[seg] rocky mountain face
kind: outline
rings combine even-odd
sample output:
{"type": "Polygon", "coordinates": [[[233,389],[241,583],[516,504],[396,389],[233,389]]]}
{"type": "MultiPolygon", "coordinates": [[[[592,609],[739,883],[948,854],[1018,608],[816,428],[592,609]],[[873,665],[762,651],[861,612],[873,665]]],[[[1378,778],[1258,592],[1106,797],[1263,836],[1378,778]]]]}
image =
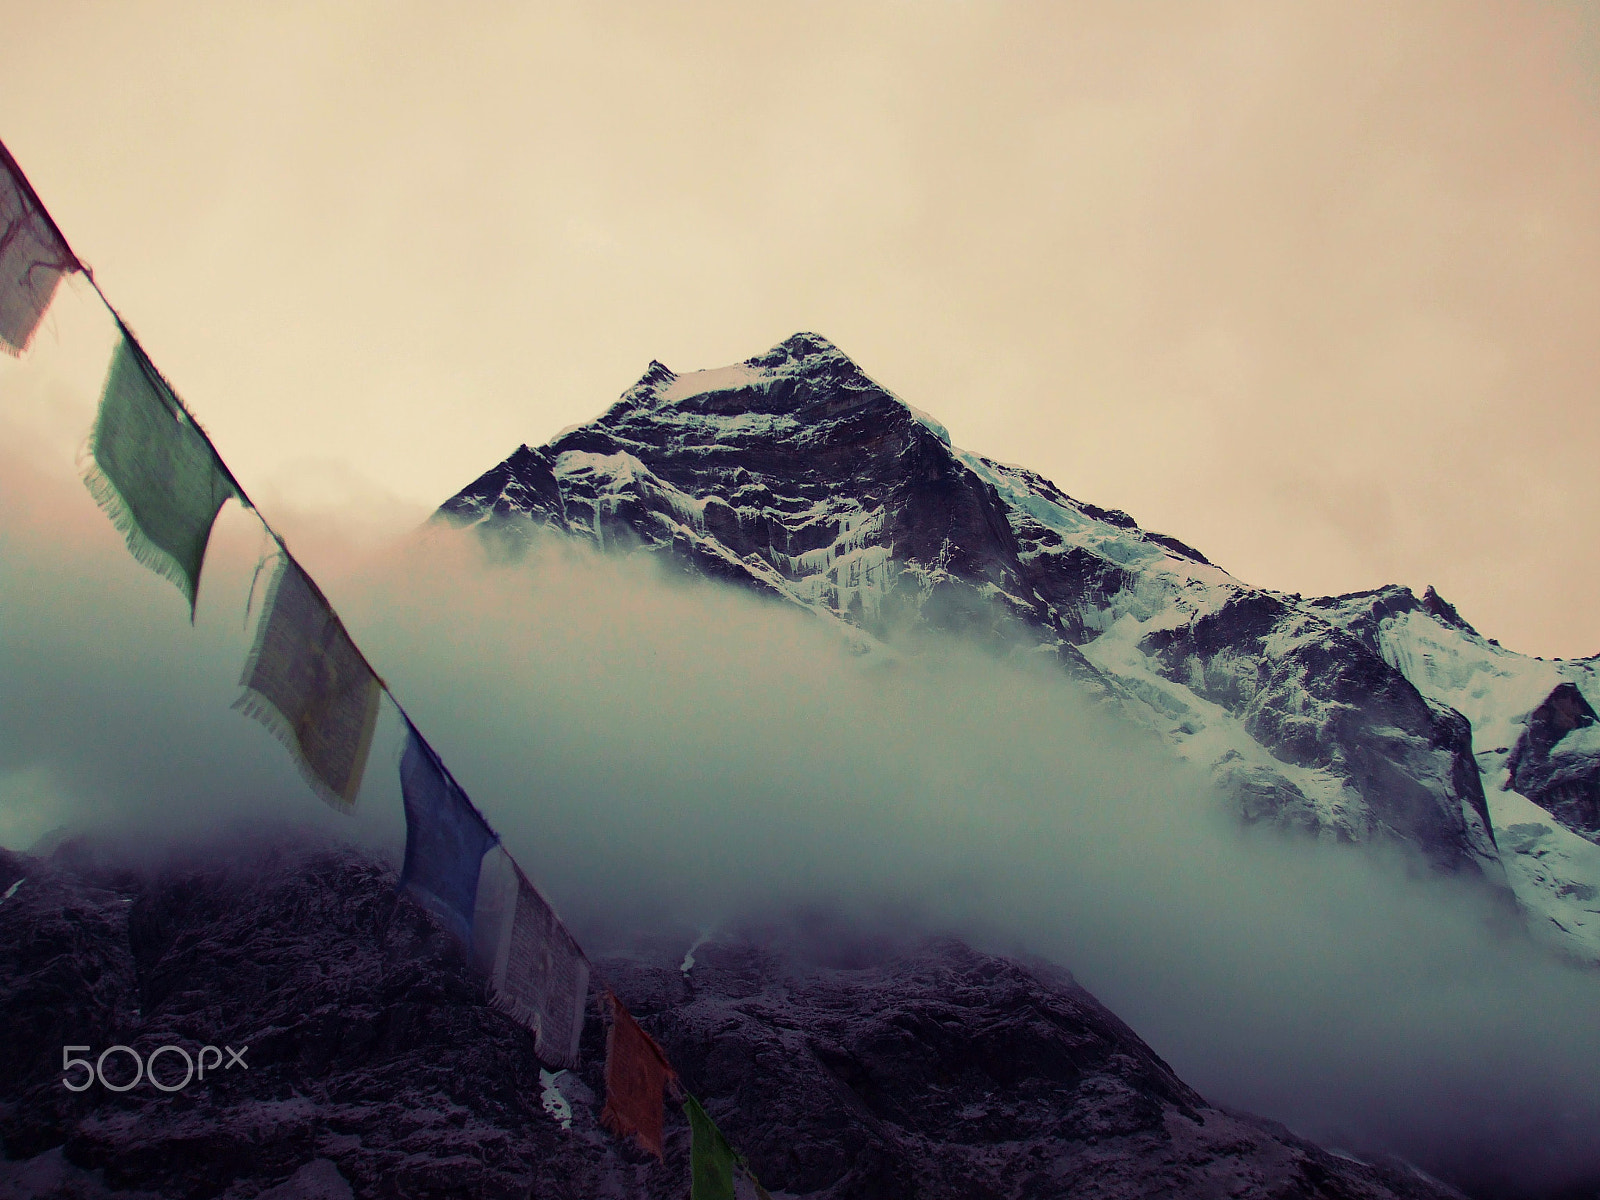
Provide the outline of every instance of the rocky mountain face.
{"type": "Polygon", "coordinates": [[[1600,787],[1596,787],[1599,740],[1596,734],[1597,715],[1574,682],[1560,683],[1529,715],[1507,762],[1510,786],[1548,811],[1566,826],[1594,840],[1600,840],[1600,787]]]}
{"type": "MultiPolygon", "coordinates": [[[[429,913],[397,894],[393,870],[352,849],[285,844],[218,848],[150,869],[114,868],[68,848],[48,860],[0,852],[0,1139],[0,1198],[345,1200],[350,1197],[601,1199],[687,1195],[688,1123],[669,1105],[666,1161],[660,1164],[600,1130],[604,1029],[594,995],[577,1071],[541,1072],[528,1033],[489,1006],[450,936],[429,913]],[[179,1056],[164,1051],[149,1078],[118,1093],[99,1082],[72,1092],[84,1068],[63,1069],[62,1047],[95,1061],[113,1044],[149,1059],[162,1046],[227,1048],[230,1056],[184,1086],[179,1056]]],[[[824,961],[781,935],[725,939],[695,948],[692,960],[647,953],[596,962],[596,977],[621,995],[778,1200],[950,1200],[1189,1196],[1443,1199],[1460,1195],[1399,1162],[1364,1162],[1328,1152],[1266,1122],[1216,1109],[1182,1082],[1137,1036],[1058,967],[984,955],[950,939],[855,954],[824,961]]],[[[100,1065],[112,1086],[133,1080],[132,1059],[120,1050],[100,1065]]]]}
{"type": "Polygon", "coordinates": [[[1141,529],[1128,514],[1072,498],[1038,474],[956,448],[941,425],[874,382],[826,339],[802,332],[740,365],[679,375],[657,362],[604,415],[537,448],[524,446],[443,504],[439,516],[512,547],[542,526],[619,551],[654,553],[685,571],[743,586],[840,624],[865,652],[931,627],[1006,650],[1047,653],[1085,687],[1165,738],[1177,754],[1206,766],[1246,821],[1268,821],[1341,842],[1400,839],[1445,871],[1469,873],[1514,893],[1536,934],[1564,953],[1600,962],[1600,679],[1597,659],[1552,664],[1514,654],[1481,637],[1430,589],[1421,599],[1399,588],[1309,600],[1243,584],[1178,539],[1141,529]]]}

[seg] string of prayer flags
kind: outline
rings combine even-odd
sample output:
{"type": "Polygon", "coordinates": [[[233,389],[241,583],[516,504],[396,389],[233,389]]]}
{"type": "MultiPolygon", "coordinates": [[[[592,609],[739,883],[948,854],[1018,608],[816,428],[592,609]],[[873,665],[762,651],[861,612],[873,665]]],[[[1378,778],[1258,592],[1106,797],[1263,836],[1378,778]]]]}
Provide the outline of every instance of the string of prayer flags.
{"type": "Polygon", "coordinates": [[[206,436],[137,343],[124,329],[114,352],[88,447],[89,462],[84,475],[86,486],[122,534],[134,559],[174,583],[189,601],[192,621],[205,550],[218,512],[229,498],[244,499],[206,436]]]}
{"type": "Polygon", "coordinates": [[[52,299],[62,275],[82,268],[37,198],[21,170],[4,145],[0,143],[0,347],[17,356],[26,351],[52,299]]]}
{"type": "Polygon", "coordinates": [[[495,844],[484,854],[477,880],[476,905],[472,915],[474,965],[487,977],[491,1004],[535,1034],[535,1054],[546,1063],[568,1068],[577,1066],[589,981],[589,963],[556,914],[502,846],[495,844]]]}
{"type": "MultiPolygon", "coordinates": [[[[400,885],[441,918],[469,949],[473,966],[485,974],[491,1003],[533,1032],[537,1057],[551,1066],[576,1067],[589,981],[589,962],[550,906],[521,870],[407,716],[408,739],[400,770],[408,837],[400,885]]],[[[111,363],[88,449],[85,484],[124,536],[135,559],[169,579],[195,604],[205,554],[217,515],[229,498],[251,504],[191,415],[106,300],[121,335],[111,363]]],[[[324,802],[347,812],[358,797],[385,688],[322,593],[268,526],[280,552],[234,707],[262,723],[290,749],[307,780],[324,802]]],[[[610,1131],[664,1160],[664,1093],[671,1083],[691,1125],[691,1200],[739,1200],[738,1183],[747,1183],[758,1200],[772,1200],[694,1097],[681,1092],[664,1051],[607,988],[606,1099],[599,1120],[610,1131]]],[[[64,273],[83,269],[5,146],[0,143],[0,347],[18,355],[27,350],[64,273]]]]}
{"type": "Polygon", "coordinates": [[[612,1017],[607,1037],[605,1070],[606,1100],[600,1118],[602,1124],[619,1138],[632,1137],[641,1148],[663,1160],[664,1092],[666,1084],[677,1076],[658,1044],[637,1024],[617,997],[608,990],[605,997],[612,1017]]]}
{"type": "Polygon", "coordinates": [[[443,920],[467,948],[472,947],[474,914],[483,856],[498,840],[415,726],[407,718],[408,738],[401,765],[401,781],[407,832],[406,846],[400,885],[443,920]]]}
{"type": "Polygon", "coordinates": [[[323,594],[285,550],[264,604],[254,644],[240,681],[244,692],[232,707],[258,720],[293,751],[303,774],[321,799],[341,812],[354,808],[375,729],[383,685],[354,644],[323,594]]]}

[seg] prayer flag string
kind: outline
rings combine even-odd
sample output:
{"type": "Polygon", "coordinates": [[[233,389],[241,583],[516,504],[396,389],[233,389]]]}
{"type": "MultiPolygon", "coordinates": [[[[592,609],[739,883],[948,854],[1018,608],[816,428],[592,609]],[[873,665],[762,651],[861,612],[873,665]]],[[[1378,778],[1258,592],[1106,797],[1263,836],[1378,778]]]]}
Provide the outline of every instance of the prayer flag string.
{"type": "MultiPolygon", "coordinates": [[[[258,720],[285,743],[314,792],[334,807],[348,812],[356,803],[373,740],[381,695],[387,695],[405,721],[408,737],[400,771],[408,840],[400,885],[457,936],[485,981],[491,1004],[533,1033],[536,1057],[558,1067],[576,1066],[590,978],[589,961],[538,889],[531,883],[355,643],[325,596],[249,498],[212,443],[65,239],[8,149],[0,141],[0,348],[19,356],[27,350],[64,274],[81,271],[118,326],[118,337],[87,449],[85,484],[122,534],[134,559],[172,581],[189,601],[193,621],[203,560],[217,515],[230,497],[254,514],[278,549],[280,562],[269,586],[234,708],[258,720]]],[[[600,1123],[659,1158],[664,1156],[663,1103],[667,1086],[679,1092],[691,1129],[692,1200],[733,1200],[736,1169],[763,1200],[771,1199],[695,1098],[676,1088],[677,1075],[662,1049],[607,987],[606,1097],[600,1123]]]]}

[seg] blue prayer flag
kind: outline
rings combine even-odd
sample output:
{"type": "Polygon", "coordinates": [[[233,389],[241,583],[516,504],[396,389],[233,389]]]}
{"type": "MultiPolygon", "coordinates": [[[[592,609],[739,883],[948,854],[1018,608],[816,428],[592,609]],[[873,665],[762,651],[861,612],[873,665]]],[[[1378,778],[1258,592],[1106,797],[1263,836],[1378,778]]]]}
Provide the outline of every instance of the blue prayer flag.
{"type": "Polygon", "coordinates": [[[442,919],[470,950],[472,943],[472,929],[481,863],[485,854],[498,840],[422,736],[408,720],[408,739],[401,766],[401,779],[407,825],[407,838],[401,886],[442,919]]]}

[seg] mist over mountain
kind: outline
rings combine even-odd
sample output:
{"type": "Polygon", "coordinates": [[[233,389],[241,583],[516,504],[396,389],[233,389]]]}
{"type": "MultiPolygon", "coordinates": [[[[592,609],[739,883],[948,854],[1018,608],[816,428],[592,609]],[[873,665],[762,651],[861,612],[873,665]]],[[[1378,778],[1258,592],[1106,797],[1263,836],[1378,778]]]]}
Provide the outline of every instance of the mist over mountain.
{"type": "Polygon", "coordinates": [[[740,365],[679,375],[657,362],[598,420],[566,431],[541,448],[522,447],[442,505],[439,516],[503,539],[525,536],[531,521],[609,548],[645,548],[687,571],[745,587],[848,626],[865,654],[935,629],[1001,652],[1049,657],[1070,677],[1208,771],[1243,817],[1341,842],[1402,841],[1442,870],[1477,877],[1515,897],[1537,937],[1585,961],[1600,963],[1600,658],[1548,663],[1515,654],[1482,637],[1430,588],[1421,599],[1402,586],[1312,600],[1246,585],[1176,538],[1142,529],[1129,515],[1073,498],[1036,473],[955,448],[941,425],[874,382],[824,337],[802,332],[740,365]]]}
{"type": "MultiPolygon", "coordinates": [[[[1574,937],[1545,941],[1527,894],[1582,911],[1583,825],[1463,767],[1478,759],[1583,811],[1585,718],[1591,663],[1528,663],[1478,637],[1437,599],[1392,591],[1312,602],[1246,588],[1189,548],[960,450],[820,339],[804,337],[739,367],[680,379],[659,367],[599,421],[511,456],[411,544],[368,555],[296,541],[351,630],[521,863],[767,1179],[789,1196],[1078,1194],[1085,1187],[1287,1196],[1445,1194],[1391,1154],[1484,1197],[1582,1195],[1600,1175],[1592,1131],[1600,1121],[1600,982],[1574,937]]],[[[394,770],[402,729],[386,715],[354,820],[318,805],[270,737],[227,710],[250,635],[243,613],[261,543],[244,518],[224,511],[192,630],[72,479],[54,480],[2,445],[0,842],[38,853],[5,859],[6,1019],[20,1034],[0,1117],[12,1195],[318,1195],[330,1168],[357,1195],[492,1195],[682,1194],[682,1158],[654,1169],[591,1137],[600,1028],[591,1024],[583,1068],[557,1085],[573,1116],[565,1131],[515,1030],[485,1006],[427,915],[391,894],[402,831],[394,770]],[[258,1086],[171,1104],[146,1092],[58,1104],[61,1041],[232,1035],[267,1045],[258,1086]]]]}

